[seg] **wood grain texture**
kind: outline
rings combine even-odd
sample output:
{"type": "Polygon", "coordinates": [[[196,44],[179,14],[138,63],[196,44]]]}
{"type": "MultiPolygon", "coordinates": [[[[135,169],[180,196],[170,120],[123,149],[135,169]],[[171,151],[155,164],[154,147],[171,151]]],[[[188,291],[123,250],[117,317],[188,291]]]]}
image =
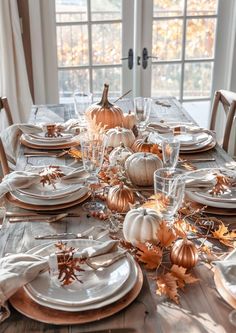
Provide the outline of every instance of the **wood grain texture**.
{"type": "MultiPolygon", "coordinates": [[[[164,297],[157,296],[155,292],[156,287],[154,278],[156,273],[147,272],[148,280],[144,279],[144,284],[140,294],[131,305],[114,315],[96,322],[72,326],[68,325],[56,326],[37,322],[22,315],[12,308],[12,316],[0,325],[0,331],[10,333],[27,332],[64,333],[90,332],[143,333],[156,333],[160,332],[169,333],[230,333],[235,332],[235,328],[229,323],[228,316],[232,308],[221,298],[216,290],[212,270],[200,263],[194,268],[194,274],[200,279],[197,283],[190,286],[186,286],[184,291],[180,291],[180,304],[176,305],[164,297]],[[149,289],[151,287],[151,295],[149,289]]],[[[33,238],[40,234],[70,232],[80,232],[95,224],[100,226],[104,223],[86,215],[79,205],[66,210],[70,213],[77,213],[78,217],[68,217],[59,223],[34,223],[30,222],[11,224],[5,219],[0,234],[0,256],[10,253],[25,252],[33,247],[46,242],[45,240],[38,241],[33,238]]],[[[194,163],[199,169],[204,168],[224,166],[226,162],[233,161],[217,144],[216,147],[208,151],[189,155],[182,154],[182,157],[190,158],[213,157],[216,161],[194,163]]],[[[186,113],[176,100],[170,100],[172,107],[164,111],[156,106],[151,121],[170,119],[179,119],[179,121],[193,121],[186,113]]],[[[53,164],[68,165],[72,160],[45,157],[41,158],[37,157],[25,158],[22,148],[17,163],[17,169],[22,170],[28,165],[53,164]]],[[[236,216],[218,216],[230,225],[236,222],[236,216]]],[[[24,212],[22,208],[14,207],[8,202],[8,209],[24,212]]],[[[36,121],[41,121],[45,111],[37,113],[36,121]]],[[[53,106],[49,110],[56,113],[57,107],[53,106]]],[[[69,106],[64,115],[65,120],[69,113],[69,106]]],[[[64,116],[61,108],[60,108],[60,117],[64,116]]],[[[31,118],[36,118],[33,110],[31,118]]],[[[228,250],[222,246],[222,251],[228,250]]]]}

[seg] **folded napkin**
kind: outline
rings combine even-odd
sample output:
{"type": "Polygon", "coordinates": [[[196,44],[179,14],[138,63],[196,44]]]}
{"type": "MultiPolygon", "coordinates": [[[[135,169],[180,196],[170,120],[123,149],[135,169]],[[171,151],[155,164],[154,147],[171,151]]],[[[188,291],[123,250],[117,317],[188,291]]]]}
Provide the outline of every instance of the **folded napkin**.
{"type": "MultiPolygon", "coordinates": [[[[51,269],[55,269],[57,266],[57,258],[55,254],[53,254],[48,257],[44,257],[36,255],[25,254],[21,253],[22,254],[16,254],[10,255],[0,259],[0,304],[1,308],[0,315],[0,323],[4,320],[9,317],[10,313],[7,303],[7,300],[19,289],[26,284],[30,282],[37,277],[39,273],[50,268],[51,269]]],[[[96,256],[117,250],[118,242],[119,241],[111,240],[106,242],[93,246],[86,248],[81,251],[76,252],[75,256],[78,257],[87,258],[96,256]]]]}
{"type": "Polygon", "coordinates": [[[39,182],[41,178],[38,174],[30,172],[24,171],[14,171],[9,174],[5,176],[0,184],[0,198],[8,192],[20,188],[27,188],[31,185],[39,182]]]}
{"type": "Polygon", "coordinates": [[[15,254],[4,257],[0,261],[0,304],[1,308],[0,317],[0,322],[4,320],[9,317],[10,311],[6,302],[14,293],[24,285],[29,282],[33,280],[41,271],[48,268],[48,261],[40,256],[23,254],[15,254]]]}
{"type": "Polygon", "coordinates": [[[227,291],[236,299],[236,263],[235,259],[234,259],[229,260],[219,261],[215,262],[216,268],[218,271],[222,282],[227,291]]]}

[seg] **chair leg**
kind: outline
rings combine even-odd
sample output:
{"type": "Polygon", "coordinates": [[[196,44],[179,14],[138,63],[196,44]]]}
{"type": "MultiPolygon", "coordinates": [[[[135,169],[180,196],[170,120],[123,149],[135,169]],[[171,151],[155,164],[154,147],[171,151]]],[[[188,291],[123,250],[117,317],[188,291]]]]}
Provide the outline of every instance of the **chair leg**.
{"type": "Polygon", "coordinates": [[[3,174],[4,176],[10,173],[10,169],[8,164],[5,152],[3,144],[1,138],[0,140],[0,158],[3,174]]]}

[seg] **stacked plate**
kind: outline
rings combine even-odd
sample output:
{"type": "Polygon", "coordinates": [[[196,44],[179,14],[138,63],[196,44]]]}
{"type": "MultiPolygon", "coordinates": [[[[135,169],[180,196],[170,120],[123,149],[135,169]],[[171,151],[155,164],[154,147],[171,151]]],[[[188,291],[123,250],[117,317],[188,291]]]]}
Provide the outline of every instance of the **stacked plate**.
{"type": "MultiPolygon", "coordinates": [[[[137,282],[140,272],[137,265],[131,255],[128,254],[106,268],[101,268],[94,270],[85,264],[81,265],[84,271],[79,274],[79,279],[83,282],[75,281],[67,286],[62,286],[56,275],[51,278],[49,271],[43,272],[34,280],[26,285],[24,288],[30,298],[40,305],[53,309],[71,312],[85,311],[97,309],[114,303],[129,293],[134,287],[137,282]]],[[[33,248],[27,253],[35,254],[46,257],[55,252],[55,243],[48,243],[33,248]]],[[[87,240],[82,239],[80,240],[67,240],[67,245],[81,250],[87,247],[99,244],[99,241],[87,240]]]]}
{"type": "MultiPolygon", "coordinates": [[[[235,264],[236,260],[236,251],[234,250],[221,262],[216,262],[216,266],[214,272],[214,277],[216,288],[223,299],[235,309],[236,309],[236,268],[235,264]]],[[[235,320],[234,323],[235,325],[235,320]]]]}
{"type": "MultiPolygon", "coordinates": [[[[46,184],[42,186],[42,183],[34,184],[27,188],[21,189],[16,190],[10,193],[10,200],[14,200],[14,202],[17,202],[20,207],[29,209],[42,210],[55,210],[72,206],[81,202],[85,200],[89,197],[89,189],[83,185],[75,182],[66,184],[60,181],[55,184],[55,188],[51,185],[46,184]]],[[[60,170],[66,175],[73,171],[75,169],[65,166],[60,166],[60,170]]],[[[39,167],[32,167],[31,171],[38,173],[45,167],[41,166],[39,167]]]]}
{"type": "Polygon", "coordinates": [[[60,137],[45,137],[45,133],[43,131],[42,133],[34,134],[22,134],[21,139],[21,143],[26,146],[31,148],[40,149],[62,149],[67,148],[78,145],[79,143],[79,138],[70,133],[64,133],[62,132],[60,137]]]}
{"type": "Polygon", "coordinates": [[[187,191],[186,190],[187,198],[190,200],[207,206],[217,208],[218,213],[224,214],[223,210],[228,210],[228,211],[236,214],[236,188],[234,184],[236,179],[236,172],[231,170],[225,169],[214,169],[204,169],[195,171],[188,173],[189,181],[187,180],[188,183],[186,187],[187,191]],[[213,187],[216,183],[216,175],[223,175],[227,177],[232,180],[232,184],[224,192],[214,195],[211,191],[213,187]],[[194,186],[190,185],[194,183],[194,186]]]}
{"type": "MultiPolygon", "coordinates": [[[[181,126],[181,132],[176,131],[174,134],[175,138],[180,141],[180,152],[185,154],[190,153],[197,153],[205,151],[212,149],[216,145],[216,141],[210,131],[201,129],[200,128],[188,126],[181,126]]],[[[171,132],[161,132],[161,130],[159,134],[155,133],[151,133],[149,138],[156,143],[160,144],[162,140],[168,138],[171,132]]],[[[172,127],[166,127],[170,131],[172,127]]],[[[159,131],[158,129],[157,127],[157,131],[159,131]]]]}

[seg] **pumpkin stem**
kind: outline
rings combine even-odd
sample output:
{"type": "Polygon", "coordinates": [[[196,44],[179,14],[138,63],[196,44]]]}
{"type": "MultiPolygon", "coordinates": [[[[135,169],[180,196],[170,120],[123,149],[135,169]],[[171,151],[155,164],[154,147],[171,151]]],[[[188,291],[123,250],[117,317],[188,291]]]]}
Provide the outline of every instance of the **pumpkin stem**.
{"type": "Polygon", "coordinates": [[[146,214],[147,216],[147,211],[144,207],[143,212],[144,217],[146,214]]]}
{"type": "Polygon", "coordinates": [[[110,107],[114,105],[112,104],[108,101],[108,94],[109,86],[108,84],[104,84],[104,88],[101,101],[97,104],[105,108],[109,108],[110,107]]]}
{"type": "Polygon", "coordinates": [[[148,143],[148,136],[146,136],[144,140],[144,143],[148,143]]]}

